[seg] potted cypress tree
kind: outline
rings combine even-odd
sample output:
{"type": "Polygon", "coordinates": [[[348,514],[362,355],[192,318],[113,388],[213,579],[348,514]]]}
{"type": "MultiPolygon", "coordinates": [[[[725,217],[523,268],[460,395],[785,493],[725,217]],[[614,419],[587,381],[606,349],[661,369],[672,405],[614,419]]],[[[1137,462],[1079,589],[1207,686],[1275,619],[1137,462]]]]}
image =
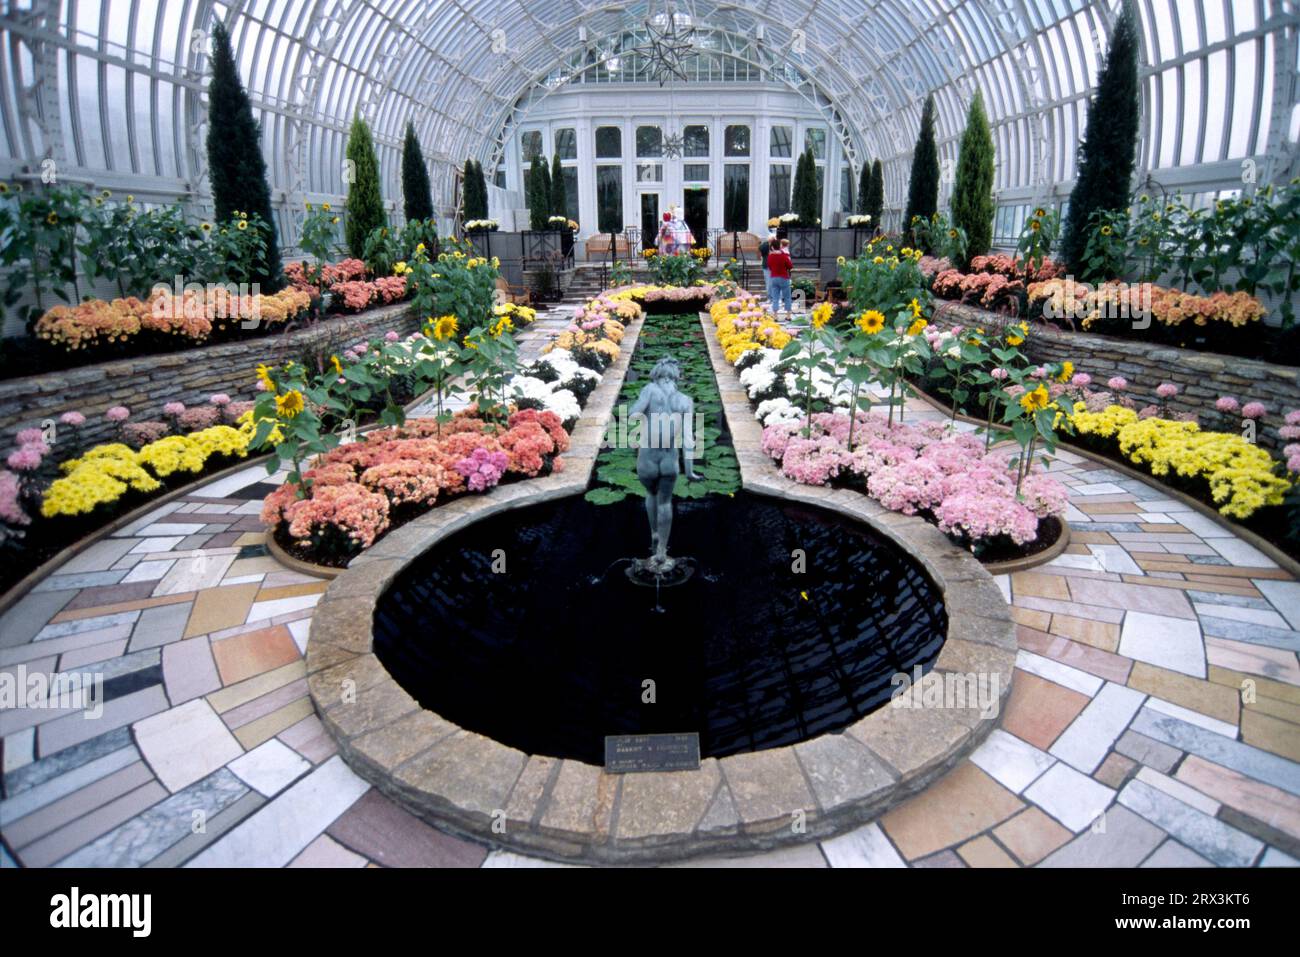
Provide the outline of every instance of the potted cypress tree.
{"type": "Polygon", "coordinates": [[[821,191],[818,183],[816,161],[810,147],[804,151],[797,164],[792,199],[792,217],[785,228],[790,242],[792,258],[799,262],[817,264],[820,259],[821,219],[821,191]]]}

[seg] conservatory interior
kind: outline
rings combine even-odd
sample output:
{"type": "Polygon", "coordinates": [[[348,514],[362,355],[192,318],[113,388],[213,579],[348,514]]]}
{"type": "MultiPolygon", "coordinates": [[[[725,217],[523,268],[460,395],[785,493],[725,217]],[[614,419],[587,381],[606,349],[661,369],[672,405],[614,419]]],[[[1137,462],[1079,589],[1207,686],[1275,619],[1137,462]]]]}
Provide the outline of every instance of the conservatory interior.
{"type": "Polygon", "coordinates": [[[459,0],[2,0],[0,11],[0,865],[89,867],[1297,867],[1300,851],[1300,8],[1288,0],[459,0]]]}

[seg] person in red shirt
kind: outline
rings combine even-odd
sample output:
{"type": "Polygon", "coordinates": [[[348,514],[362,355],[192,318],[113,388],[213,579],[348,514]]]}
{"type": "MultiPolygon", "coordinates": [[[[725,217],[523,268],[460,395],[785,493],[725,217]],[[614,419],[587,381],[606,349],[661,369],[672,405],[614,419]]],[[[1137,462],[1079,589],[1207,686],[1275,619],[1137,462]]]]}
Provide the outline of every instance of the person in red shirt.
{"type": "Polygon", "coordinates": [[[776,241],[768,255],[768,265],[771,275],[771,295],[773,313],[779,313],[783,304],[787,317],[793,313],[791,276],[792,262],[788,247],[788,240],[782,239],[776,241]]]}

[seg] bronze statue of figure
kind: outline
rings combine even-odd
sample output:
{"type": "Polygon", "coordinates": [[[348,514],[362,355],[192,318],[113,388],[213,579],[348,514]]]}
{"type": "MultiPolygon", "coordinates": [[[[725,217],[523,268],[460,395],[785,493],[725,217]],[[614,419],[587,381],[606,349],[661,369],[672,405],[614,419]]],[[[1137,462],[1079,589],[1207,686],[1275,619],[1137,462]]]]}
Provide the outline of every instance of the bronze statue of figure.
{"type": "Polygon", "coordinates": [[[630,412],[630,417],[640,416],[644,425],[637,461],[637,476],[647,491],[645,503],[651,531],[651,569],[661,572],[671,569],[675,562],[667,557],[667,547],[672,521],[673,490],[680,470],[692,481],[702,480],[693,467],[695,445],[693,427],[694,409],[693,400],[676,387],[681,374],[680,367],[675,359],[663,358],[652,369],[649,383],[643,388],[630,412]]]}

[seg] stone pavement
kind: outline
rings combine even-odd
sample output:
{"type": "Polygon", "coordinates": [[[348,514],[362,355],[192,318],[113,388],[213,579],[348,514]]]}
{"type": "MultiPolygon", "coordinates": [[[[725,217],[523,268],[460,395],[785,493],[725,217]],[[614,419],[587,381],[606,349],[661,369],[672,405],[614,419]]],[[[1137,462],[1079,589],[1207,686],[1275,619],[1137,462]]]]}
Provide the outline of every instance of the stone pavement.
{"type": "MultiPolygon", "coordinates": [[[[997,731],[953,772],[872,824],[833,839],[755,857],[689,863],[734,866],[1297,866],[1300,840],[1300,584],[1230,529],[1162,493],[1159,487],[1062,451],[1051,469],[1071,490],[1072,544],[1055,562],[998,580],[1019,624],[1019,667],[997,731]]],[[[341,762],[307,698],[303,651],[309,620],[326,582],[285,569],[267,554],[257,512],[274,479],[255,465],[153,510],[65,563],[0,618],[0,672],[92,672],[104,676],[104,713],[93,720],[71,709],[27,708],[0,711],[3,764],[0,865],[8,866],[556,866],[455,838],[427,826],[370,788],[341,762]]],[[[532,327],[539,336],[567,320],[554,313],[532,327]]],[[[939,414],[914,401],[908,418],[939,414]]]]}

